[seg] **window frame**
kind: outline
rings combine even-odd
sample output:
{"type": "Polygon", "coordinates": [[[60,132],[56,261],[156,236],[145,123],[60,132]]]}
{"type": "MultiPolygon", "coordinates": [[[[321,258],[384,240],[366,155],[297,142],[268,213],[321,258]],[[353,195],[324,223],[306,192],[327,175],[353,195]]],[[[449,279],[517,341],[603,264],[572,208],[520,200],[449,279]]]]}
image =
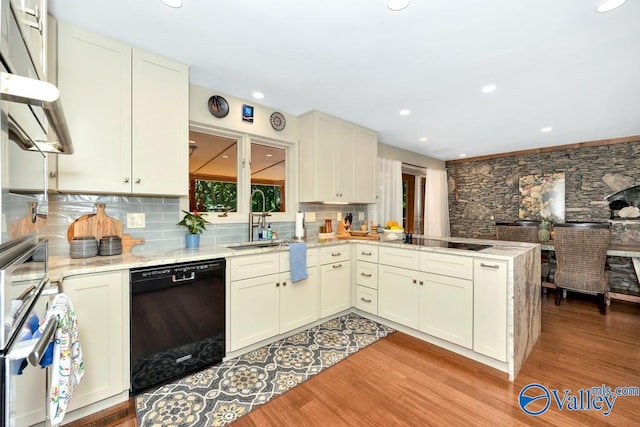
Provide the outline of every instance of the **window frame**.
{"type": "MultiPolygon", "coordinates": [[[[235,132],[211,126],[204,126],[190,122],[190,130],[236,140],[238,145],[237,162],[237,201],[236,212],[229,212],[225,214],[220,212],[202,212],[203,216],[212,224],[248,223],[250,204],[249,198],[251,193],[251,172],[250,168],[251,158],[251,143],[285,149],[285,212],[273,212],[268,218],[268,222],[283,222],[294,221],[298,203],[298,184],[296,179],[298,166],[298,148],[296,143],[273,139],[247,133],[235,132]]],[[[186,204],[181,203],[181,208],[188,211],[190,195],[182,199],[186,204]]]]}
{"type": "MultiPolygon", "coordinates": [[[[402,181],[405,182],[406,178],[413,177],[413,183],[409,179],[408,191],[413,190],[413,195],[407,195],[407,203],[411,200],[413,201],[413,211],[406,214],[407,218],[411,217],[413,220],[410,226],[406,226],[407,231],[412,229],[414,234],[422,234],[424,230],[425,207],[424,203],[426,184],[426,168],[422,168],[404,163],[402,165],[402,181]],[[415,217],[416,213],[419,217],[420,230],[413,230],[415,228],[415,217]],[[416,206],[419,206],[418,212],[416,212],[416,206]],[[416,187],[418,187],[418,191],[416,191],[416,187]]],[[[403,192],[403,201],[405,196],[404,191],[403,192]]]]}

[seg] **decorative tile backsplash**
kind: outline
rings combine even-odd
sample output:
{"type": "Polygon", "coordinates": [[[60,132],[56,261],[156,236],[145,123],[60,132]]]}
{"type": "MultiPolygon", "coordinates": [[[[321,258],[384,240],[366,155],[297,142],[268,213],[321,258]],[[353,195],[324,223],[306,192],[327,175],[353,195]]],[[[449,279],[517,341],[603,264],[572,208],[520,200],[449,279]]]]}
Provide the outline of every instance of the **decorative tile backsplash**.
{"type": "MultiPolygon", "coordinates": [[[[164,248],[174,248],[184,246],[185,228],[175,225],[182,217],[178,198],[170,197],[151,197],[102,195],[49,194],[48,203],[44,206],[48,212],[48,222],[46,227],[40,231],[40,236],[49,238],[49,246],[51,255],[66,255],[70,252],[67,237],[67,229],[74,220],[82,215],[96,213],[95,203],[106,203],[105,214],[124,223],[124,232],[135,238],[143,238],[146,242],[142,248],[137,246],[136,250],[142,250],[164,248]],[[126,213],[145,213],[145,228],[126,228],[126,213]]],[[[366,218],[367,205],[328,205],[316,203],[304,203],[300,205],[300,212],[316,212],[316,222],[306,223],[306,237],[314,237],[318,235],[319,227],[324,224],[325,218],[332,218],[336,231],[338,222],[336,218],[338,213],[343,217],[350,212],[354,215],[353,227],[358,227],[365,222],[356,220],[359,212],[364,212],[366,218]]],[[[230,223],[228,224],[209,224],[201,237],[201,245],[212,245],[247,241],[247,223],[230,223]]],[[[294,232],[294,222],[275,222],[270,225],[281,239],[292,239],[294,232]]]]}

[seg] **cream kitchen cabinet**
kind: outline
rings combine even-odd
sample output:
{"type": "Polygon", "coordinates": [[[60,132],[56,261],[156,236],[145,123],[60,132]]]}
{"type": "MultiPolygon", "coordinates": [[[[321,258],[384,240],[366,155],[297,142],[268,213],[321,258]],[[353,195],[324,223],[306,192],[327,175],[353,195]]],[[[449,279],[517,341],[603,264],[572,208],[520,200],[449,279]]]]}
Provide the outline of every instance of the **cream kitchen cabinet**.
{"type": "Polygon", "coordinates": [[[59,156],[57,190],[127,194],[188,195],[188,67],[65,23],[58,23],[58,84],[66,117],[75,149],[73,156],[59,156]]]}
{"type": "Polygon", "coordinates": [[[373,131],[322,113],[313,111],[300,116],[300,152],[299,156],[300,166],[300,202],[330,201],[360,203],[374,203],[376,198],[377,135],[373,131]]]}
{"type": "Polygon", "coordinates": [[[498,260],[474,259],[474,282],[473,315],[474,330],[473,347],[474,351],[485,355],[503,362],[507,360],[507,262],[498,260]]]}
{"type": "Polygon", "coordinates": [[[60,290],[68,295],[73,304],[77,316],[79,331],[79,339],[82,347],[85,373],[71,400],[68,410],[72,411],[119,394],[129,389],[129,374],[130,370],[129,359],[129,278],[128,270],[72,276],[63,279],[60,290]]]}
{"type": "Polygon", "coordinates": [[[419,280],[420,290],[420,322],[419,330],[434,336],[470,349],[473,345],[473,299],[474,295],[473,272],[473,261],[472,257],[430,252],[422,252],[420,256],[420,270],[424,273],[419,280]]]}
{"type": "Polygon", "coordinates": [[[359,309],[370,313],[376,315],[378,314],[378,256],[378,246],[359,243],[355,245],[356,255],[356,262],[355,281],[356,285],[355,296],[355,306],[359,309]]]}
{"type": "Polygon", "coordinates": [[[317,249],[308,249],[307,256],[308,278],[295,283],[291,282],[288,264],[289,252],[271,253],[230,258],[230,350],[234,351],[258,342],[289,331],[317,320],[318,316],[318,284],[317,249]]]}
{"type": "Polygon", "coordinates": [[[418,330],[419,324],[419,311],[420,307],[419,303],[420,291],[418,283],[419,271],[410,270],[382,264],[378,266],[378,316],[418,330]]]}
{"type": "Polygon", "coordinates": [[[320,318],[327,317],[347,309],[351,307],[351,272],[350,249],[350,245],[340,245],[320,248],[320,318]]]}

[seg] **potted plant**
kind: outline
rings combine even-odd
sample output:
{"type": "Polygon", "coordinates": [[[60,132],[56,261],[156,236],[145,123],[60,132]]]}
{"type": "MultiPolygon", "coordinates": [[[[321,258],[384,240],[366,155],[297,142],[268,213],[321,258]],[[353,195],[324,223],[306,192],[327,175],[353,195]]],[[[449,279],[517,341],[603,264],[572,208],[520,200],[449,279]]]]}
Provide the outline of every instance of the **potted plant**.
{"type": "Polygon", "coordinates": [[[199,248],[199,238],[201,233],[206,229],[205,224],[210,224],[198,211],[189,212],[183,210],[184,215],[183,219],[176,224],[187,228],[188,232],[185,237],[186,248],[199,248]]]}

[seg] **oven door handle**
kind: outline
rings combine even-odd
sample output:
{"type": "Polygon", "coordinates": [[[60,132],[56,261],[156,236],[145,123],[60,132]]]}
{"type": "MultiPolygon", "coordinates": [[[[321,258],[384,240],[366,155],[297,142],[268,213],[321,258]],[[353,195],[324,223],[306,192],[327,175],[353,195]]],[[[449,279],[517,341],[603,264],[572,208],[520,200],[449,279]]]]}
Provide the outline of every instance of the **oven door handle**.
{"type": "Polygon", "coordinates": [[[190,281],[195,279],[195,272],[191,272],[190,276],[183,276],[180,278],[179,279],[176,275],[172,275],[172,282],[175,283],[179,282],[190,281]]]}

